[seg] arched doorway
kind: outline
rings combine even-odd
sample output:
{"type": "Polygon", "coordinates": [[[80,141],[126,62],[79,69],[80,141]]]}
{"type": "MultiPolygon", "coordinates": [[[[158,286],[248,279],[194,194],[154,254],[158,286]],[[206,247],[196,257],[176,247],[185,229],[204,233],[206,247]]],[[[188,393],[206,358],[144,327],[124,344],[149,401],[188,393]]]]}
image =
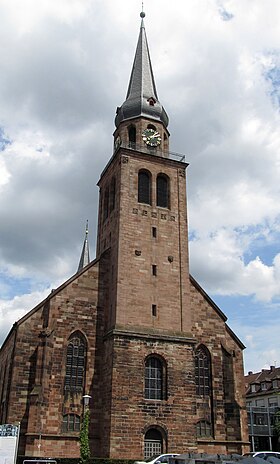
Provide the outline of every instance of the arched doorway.
{"type": "Polygon", "coordinates": [[[144,459],[147,459],[155,455],[159,455],[163,453],[163,438],[162,434],[159,429],[154,428],[150,428],[145,434],[144,441],[144,459]]]}

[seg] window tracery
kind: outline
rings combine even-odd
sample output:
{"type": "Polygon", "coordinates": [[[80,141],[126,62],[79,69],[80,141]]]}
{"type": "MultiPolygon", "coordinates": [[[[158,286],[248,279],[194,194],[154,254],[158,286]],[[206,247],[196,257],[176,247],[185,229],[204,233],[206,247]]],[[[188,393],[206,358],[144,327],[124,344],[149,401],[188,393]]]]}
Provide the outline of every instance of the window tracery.
{"type": "Polygon", "coordinates": [[[83,391],[85,376],[86,352],[86,344],[84,338],[81,333],[75,332],[70,338],[68,342],[67,350],[66,363],[65,386],[65,391],[77,392],[81,392],[83,391]]]}
{"type": "Polygon", "coordinates": [[[211,392],[211,375],[210,360],[210,356],[209,352],[206,347],[200,345],[195,353],[195,373],[196,391],[197,395],[204,396],[209,396],[211,392]]]}

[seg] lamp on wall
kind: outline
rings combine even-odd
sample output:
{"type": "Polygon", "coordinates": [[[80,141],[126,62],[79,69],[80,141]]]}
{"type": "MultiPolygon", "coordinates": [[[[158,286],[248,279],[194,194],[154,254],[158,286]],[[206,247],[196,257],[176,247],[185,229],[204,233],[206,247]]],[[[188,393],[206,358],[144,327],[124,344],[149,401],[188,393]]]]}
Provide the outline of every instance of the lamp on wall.
{"type": "Polygon", "coordinates": [[[86,394],[87,395],[83,395],[83,400],[84,408],[87,409],[89,408],[89,403],[91,398],[92,398],[91,396],[86,394]]]}

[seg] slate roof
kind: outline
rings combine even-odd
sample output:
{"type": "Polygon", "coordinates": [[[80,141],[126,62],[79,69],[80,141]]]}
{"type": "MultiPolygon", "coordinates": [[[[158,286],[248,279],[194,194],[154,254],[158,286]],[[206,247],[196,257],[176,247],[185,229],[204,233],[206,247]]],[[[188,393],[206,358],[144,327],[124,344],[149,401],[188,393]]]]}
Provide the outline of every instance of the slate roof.
{"type": "Polygon", "coordinates": [[[142,116],[162,122],[167,128],[168,124],[168,117],[166,112],[158,99],[155,82],[154,78],[146,35],[143,18],[145,16],[143,12],[140,15],[142,19],[140,30],[134,61],[127,93],[126,99],[122,106],[117,108],[117,114],[115,120],[116,128],[124,120],[131,119],[142,116]]]}
{"type": "Polygon", "coordinates": [[[280,387],[280,367],[271,366],[270,369],[263,369],[259,372],[254,373],[250,371],[245,377],[245,383],[246,395],[266,394],[270,393],[274,390],[278,391],[280,387]],[[274,380],[279,380],[277,388],[273,387],[272,382],[274,380]],[[252,384],[256,385],[256,391],[251,393],[251,386],[252,384]],[[261,384],[265,382],[266,384],[266,389],[261,391],[261,384]]]}

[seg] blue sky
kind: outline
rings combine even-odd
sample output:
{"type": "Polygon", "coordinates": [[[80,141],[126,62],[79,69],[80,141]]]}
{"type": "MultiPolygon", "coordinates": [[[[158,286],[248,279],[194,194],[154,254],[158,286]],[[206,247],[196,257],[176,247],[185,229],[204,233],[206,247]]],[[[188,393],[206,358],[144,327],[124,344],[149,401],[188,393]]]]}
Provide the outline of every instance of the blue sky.
{"type": "MultiPolygon", "coordinates": [[[[259,370],[274,364],[280,365],[280,343],[279,339],[280,309],[280,62],[279,0],[269,0],[269,7],[261,0],[177,0],[171,5],[167,0],[148,0],[145,23],[159,98],[170,116],[170,150],[185,154],[189,163],[187,183],[191,273],[228,317],[228,323],[247,347],[244,354],[245,370],[259,370]]],[[[125,98],[140,25],[141,1],[135,0],[62,0],[58,1],[12,0],[0,3],[1,30],[0,35],[1,70],[0,81],[0,345],[13,323],[77,270],[86,224],[89,219],[91,258],[95,253],[98,190],[96,183],[112,152],[115,110],[125,98]]]]}

